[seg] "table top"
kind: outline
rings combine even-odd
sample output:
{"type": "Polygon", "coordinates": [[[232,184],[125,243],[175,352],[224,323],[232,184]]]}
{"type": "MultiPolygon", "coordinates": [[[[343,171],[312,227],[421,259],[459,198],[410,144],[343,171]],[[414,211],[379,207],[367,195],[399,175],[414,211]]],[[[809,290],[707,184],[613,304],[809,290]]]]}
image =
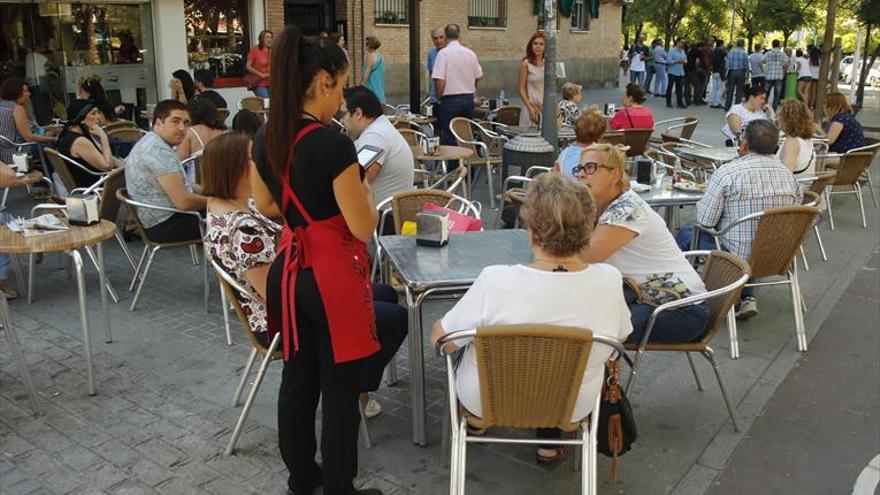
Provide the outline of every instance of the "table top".
{"type": "Polygon", "coordinates": [[[738,157],[737,149],[717,146],[707,148],[701,147],[678,147],[673,152],[686,156],[704,159],[719,163],[724,163],[732,161],[738,157]]]}
{"type": "Polygon", "coordinates": [[[42,172],[35,170],[33,170],[21,176],[17,175],[10,187],[17,187],[21,186],[30,185],[40,181],[43,176],[42,172]]]}
{"type": "MultiPolygon", "coordinates": [[[[542,131],[537,127],[533,126],[507,126],[505,127],[498,127],[496,130],[511,137],[522,135],[531,135],[540,136],[542,131]]],[[[557,139],[574,139],[575,135],[574,128],[567,126],[559,126],[557,129],[557,139]]]]}
{"type": "Polygon", "coordinates": [[[433,123],[437,121],[437,117],[430,117],[419,115],[393,115],[387,117],[393,122],[406,122],[415,124],[420,125],[426,124],[433,123]]]}
{"type": "Polygon", "coordinates": [[[667,180],[662,186],[654,186],[648,191],[638,193],[651,207],[670,206],[683,206],[695,204],[703,197],[704,193],[701,191],[697,192],[685,191],[673,188],[668,188],[669,184],[667,180]]]}
{"type": "Polygon", "coordinates": [[[396,269],[405,285],[416,291],[422,291],[434,288],[468,286],[472,284],[484,267],[492,265],[507,265],[531,262],[532,253],[528,240],[527,231],[518,229],[509,229],[451,234],[448,245],[441,247],[417,246],[415,236],[379,236],[379,242],[389,260],[396,269]]]}
{"type": "Polygon", "coordinates": [[[422,148],[418,146],[413,146],[411,147],[414,158],[417,161],[459,160],[468,159],[472,157],[474,153],[473,149],[456,146],[448,145],[439,145],[436,153],[432,155],[425,154],[422,148]]]}
{"type": "Polygon", "coordinates": [[[89,245],[93,245],[113,237],[116,232],[116,225],[108,220],[102,220],[97,224],[90,226],[79,226],[71,225],[69,231],[26,237],[21,234],[13,232],[5,225],[0,226],[0,252],[5,253],[18,254],[41,253],[63,251],[74,249],[89,245]]]}

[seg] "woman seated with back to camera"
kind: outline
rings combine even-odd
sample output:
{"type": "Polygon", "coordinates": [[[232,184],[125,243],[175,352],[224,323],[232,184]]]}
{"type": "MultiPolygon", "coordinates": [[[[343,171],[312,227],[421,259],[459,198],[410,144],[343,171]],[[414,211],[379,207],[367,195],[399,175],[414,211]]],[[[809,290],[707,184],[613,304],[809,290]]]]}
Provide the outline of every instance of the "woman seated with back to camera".
{"type": "Polygon", "coordinates": [[[122,165],[112,154],[108,137],[100,125],[103,118],[102,110],[91,101],[86,101],[79,109],[77,114],[66,123],[58,138],[57,152],[70,158],[79,164],[82,168],[66,162],[68,169],[73,177],[76,187],[86,188],[92,186],[100,178],[100,174],[122,165]]]}
{"type": "Polygon", "coordinates": [[[630,83],[626,86],[623,98],[624,108],[617,111],[609,123],[610,128],[616,130],[620,130],[636,128],[641,129],[652,129],[654,126],[654,119],[653,114],[650,108],[643,105],[646,100],[644,91],[639,84],[634,83],[630,83]]]}
{"type": "Polygon", "coordinates": [[[191,121],[191,125],[184,139],[177,148],[178,159],[182,161],[192,156],[193,153],[203,150],[208,142],[225,132],[228,128],[218,114],[217,107],[209,99],[193,99],[188,104],[191,121]]]}
{"type": "MultiPolygon", "coordinates": [[[[589,147],[582,153],[580,162],[574,171],[579,181],[589,187],[594,196],[599,217],[596,228],[587,245],[581,252],[581,258],[588,263],[606,262],[620,270],[624,277],[632,279],[638,286],[638,294],[631,290],[626,290],[633,330],[626,342],[637,343],[641,341],[651,314],[657,305],[705,292],[706,288],[700,277],[681,252],[662,218],[636,193],[630,189],[629,178],[625,170],[625,153],[615,146],[607,144],[598,144],[589,147]]],[[[709,313],[707,305],[702,303],[662,312],[655,322],[649,341],[657,343],[677,343],[692,342],[702,334],[708,321],[709,313]]]]}
{"type": "MultiPolygon", "coordinates": [[[[493,325],[538,324],[569,326],[592,330],[596,334],[622,341],[631,332],[630,316],[623,296],[621,272],[608,264],[583,262],[579,254],[590,242],[596,212],[592,196],[586,187],[557,173],[539,175],[529,186],[521,215],[526,226],[533,255],[533,261],[527,264],[491,266],[484,269],[471,287],[452,309],[434,324],[431,339],[434,346],[447,333],[493,325]]],[[[602,382],[602,368],[611,351],[606,346],[595,346],[589,359],[571,420],[576,422],[590,414],[602,382]]],[[[455,389],[463,407],[478,417],[482,415],[480,384],[474,346],[468,346],[456,370],[455,389]]],[[[562,456],[562,448],[541,445],[537,453],[538,463],[552,463],[562,456]]],[[[560,431],[556,429],[538,429],[537,438],[559,438],[560,431]]],[[[465,344],[460,341],[447,344],[446,351],[450,352],[465,344]]]]}
{"type": "MultiPolygon", "coordinates": [[[[252,157],[251,140],[245,133],[234,132],[221,135],[206,144],[202,159],[203,169],[203,194],[208,196],[205,243],[212,258],[243,287],[260,296],[262,300],[254,300],[243,294],[235,294],[260,345],[268,348],[271,340],[268,333],[265,301],[268,272],[275,257],[276,237],[282,227],[258,212],[251,196],[251,174],[257,173],[252,157]]],[[[406,310],[397,304],[397,294],[390,286],[374,284],[373,291],[376,324],[381,350],[365,360],[361,383],[363,392],[377,390],[382,372],[407,335],[408,319],[406,310]]],[[[362,399],[365,415],[371,417],[381,413],[381,405],[363,395],[362,399]]]]}
{"type": "Polygon", "coordinates": [[[809,175],[815,172],[816,161],[814,148],[811,139],[815,133],[817,127],[813,119],[813,113],[806,104],[798,100],[791,99],[782,101],[778,114],[778,121],[780,129],[785,135],[784,141],[777,151],[776,156],[795,175],[809,175]]]}

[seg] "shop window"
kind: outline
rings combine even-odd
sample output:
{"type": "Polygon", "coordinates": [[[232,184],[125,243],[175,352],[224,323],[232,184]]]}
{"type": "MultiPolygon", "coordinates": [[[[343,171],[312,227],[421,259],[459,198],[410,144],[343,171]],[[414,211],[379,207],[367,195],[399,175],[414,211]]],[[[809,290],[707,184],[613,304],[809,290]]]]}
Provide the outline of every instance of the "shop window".
{"type": "Polygon", "coordinates": [[[39,16],[43,18],[57,17],[60,22],[60,28],[65,61],[67,66],[92,66],[118,64],[136,64],[143,63],[143,25],[140,20],[141,7],[136,5],[98,4],[73,3],[75,4],[40,4],[39,16]]]}
{"type": "Polygon", "coordinates": [[[506,16],[507,4],[506,0],[470,0],[469,4],[468,23],[469,27],[506,27],[506,16]]]}
{"type": "Polygon", "coordinates": [[[190,70],[207,69],[215,73],[215,87],[242,86],[247,54],[250,48],[250,44],[248,0],[184,0],[188,58],[190,70]]]}
{"type": "Polygon", "coordinates": [[[403,25],[408,24],[409,20],[407,0],[375,0],[375,24],[403,25]]]}
{"type": "Polygon", "coordinates": [[[574,0],[571,16],[571,31],[589,31],[590,27],[591,13],[590,15],[589,5],[587,5],[587,0],[574,0]]]}

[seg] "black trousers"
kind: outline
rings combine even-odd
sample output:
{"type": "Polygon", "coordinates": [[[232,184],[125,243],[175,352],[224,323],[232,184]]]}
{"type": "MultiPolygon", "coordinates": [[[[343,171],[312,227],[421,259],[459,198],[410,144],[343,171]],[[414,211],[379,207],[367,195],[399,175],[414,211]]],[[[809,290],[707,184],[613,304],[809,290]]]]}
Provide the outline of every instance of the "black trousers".
{"type": "Polygon", "coordinates": [[[737,69],[735,70],[729,70],[727,78],[727,88],[725,104],[725,110],[729,110],[733,104],[739,104],[743,98],[746,75],[746,70],[742,69],[737,69]],[[736,97],[734,103],[734,91],[736,97]]]}
{"type": "Polygon", "coordinates": [[[152,227],[145,229],[148,238],[154,242],[163,243],[182,242],[201,238],[201,232],[199,226],[199,220],[193,215],[178,213],[174,213],[170,218],[152,227]]]}
{"type": "MultiPolygon", "coordinates": [[[[334,360],[325,310],[312,270],[304,269],[298,273],[295,287],[297,332],[299,340],[299,352],[294,352],[291,341],[291,357],[284,365],[278,403],[278,430],[280,452],[289,472],[288,486],[295,495],[308,495],[319,484],[323,484],[323,493],[330,495],[354,495],[353,479],[357,473],[357,440],[360,417],[358,408],[359,380],[363,360],[337,364],[334,360]],[[324,468],[319,467],[315,459],[317,447],[315,423],[316,410],[320,397],[322,406],[321,450],[324,468]]],[[[275,291],[276,301],[280,302],[280,291],[275,291]]]]}
{"type": "Polygon", "coordinates": [[[666,96],[666,102],[667,106],[671,106],[671,98],[674,87],[675,90],[676,98],[678,107],[684,105],[682,98],[683,88],[682,89],[684,76],[668,75],[668,82],[666,96]]]}

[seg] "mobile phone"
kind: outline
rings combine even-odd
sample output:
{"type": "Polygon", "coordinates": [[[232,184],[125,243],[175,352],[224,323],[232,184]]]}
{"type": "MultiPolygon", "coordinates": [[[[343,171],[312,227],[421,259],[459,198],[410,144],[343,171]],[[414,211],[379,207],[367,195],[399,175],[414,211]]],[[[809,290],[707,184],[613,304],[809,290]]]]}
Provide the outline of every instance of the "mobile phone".
{"type": "Polygon", "coordinates": [[[369,145],[363,145],[357,150],[358,161],[364,170],[368,169],[384,154],[384,150],[375,146],[369,145]]]}

